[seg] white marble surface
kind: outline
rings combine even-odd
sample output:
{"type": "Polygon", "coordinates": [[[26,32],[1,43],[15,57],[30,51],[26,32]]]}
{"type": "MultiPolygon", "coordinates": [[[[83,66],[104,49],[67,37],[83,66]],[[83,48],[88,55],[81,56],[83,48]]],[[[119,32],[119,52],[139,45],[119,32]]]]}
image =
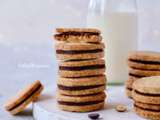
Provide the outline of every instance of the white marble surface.
{"type": "MultiPolygon", "coordinates": [[[[93,112],[94,113],[99,113],[102,119],[103,120],[144,120],[144,119],[135,114],[132,107],[133,106],[133,102],[132,100],[127,98],[125,94],[124,87],[125,86],[108,86],[108,88],[106,92],[107,96],[105,106],[103,110],[93,112]],[[118,104],[122,104],[127,106],[127,112],[121,113],[116,111],[115,109],[116,105],[120,105],[118,104]]],[[[33,111],[33,115],[36,120],[45,120],[43,119],[52,120],[91,120],[88,118],[88,114],[92,112],[87,113],[82,113],[68,112],[62,111],[57,107],[56,102],[55,95],[52,89],[47,89],[36,103],[34,103],[33,111]]]]}
{"type": "MultiPolygon", "coordinates": [[[[51,36],[53,29],[60,26],[71,27],[83,27],[85,26],[87,6],[89,0],[13,0],[15,1],[7,0],[0,0],[0,74],[0,107],[0,120],[33,120],[31,114],[24,115],[16,117],[16,118],[9,115],[3,109],[2,105],[7,98],[15,94],[18,90],[27,84],[36,79],[40,79],[45,86],[46,87],[51,84],[54,88],[57,74],[57,66],[54,51],[52,47],[52,36],[51,36]]],[[[159,22],[160,18],[159,15],[160,7],[159,9],[160,1],[158,0],[153,1],[149,0],[138,0],[140,13],[144,19],[141,19],[140,23],[140,29],[141,49],[151,49],[159,51],[159,26],[159,22]],[[154,37],[151,35],[154,34],[154,37]]]]}

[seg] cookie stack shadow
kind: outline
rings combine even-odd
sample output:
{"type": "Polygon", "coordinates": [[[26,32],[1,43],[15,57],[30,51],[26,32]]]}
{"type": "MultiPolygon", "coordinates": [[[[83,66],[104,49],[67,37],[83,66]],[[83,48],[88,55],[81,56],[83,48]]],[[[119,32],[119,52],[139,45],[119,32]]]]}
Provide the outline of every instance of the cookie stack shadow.
{"type": "Polygon", "coordinates": [[[146,51],[133,51],[135,52],[131,52],[128,56],[128,60],[127,60],[129,68],[129,75],[128,79],[125,84],[126,88],[126,93],[128,97],[132,98],[132,86],[133,82],[143,77],[158,76],[160,76],[160,53],[156,52],[146,51]]]}
{"type": "Polygon", "coordinates": [[[105,62],[103,58],[104,56],[104,43],[102,43],[102,39],[100,31],[96,29],[85,29],[73,28],[75,29],[69,28],[57,28],[56,31],[57,32],[54,36],[55,42],[56,55],[59,62],[58,61],[59,67],[59,77],[57,81],[58,90],[57,91],[57,97],[58,107],[63,110],[67,111],[78,112],[86,112],[98,110],[103,108],[105,101],[106,96],[104,91],[105,89],[106,84],[105,67],[105,62]]]}

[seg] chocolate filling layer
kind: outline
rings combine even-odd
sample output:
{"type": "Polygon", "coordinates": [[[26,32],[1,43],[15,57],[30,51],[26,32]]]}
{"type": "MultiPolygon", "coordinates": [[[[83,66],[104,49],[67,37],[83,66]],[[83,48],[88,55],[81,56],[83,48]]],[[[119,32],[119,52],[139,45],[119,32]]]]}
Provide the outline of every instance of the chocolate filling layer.
{"type": "Polygon", "coordinates": [[[101,64],[103,65],[94,65],[82,66],[78,66],[74,67],[70,66],[71,67],[65,66],[59,66],[59,69],[62,70],[76,71],[87,70],[97,69],[101,69],[105,68],[105,64],[101,64]]]}
{"type": "MultiPolygon", "coordinates": [[[[82,97],[91,96],[95,96],[101,94],[101,92],[97,93],[90,94],[88,95],[89,94],[85,95],[65,95],[64,93],[65,96],[69,96],[74,97],[72,96],[77,97],[82,97]]],[[[63,95],[63,94],[62,93],[62,95],[63,95]]]]}
{"type": "Polygon", "coordinates": [[[160,112],[160,110],[151,109],[147,108],[143,108],[138,106],[134,104],[134,106],[140,109],[149,111],[154,112],[160,112]]]}
{"type": "Polygon", "coordinates": [[[127,89],[131,91],[132,91],[132,88],[128,88],[127,86],[126,90],[127,89]]]}
{"type": "Polygon", "coordinates": [[[160,97],[160,94],[156,94],[146,93],[139,92],[138,90],[134,90],[136,93],[144,96],[159,97],[160,97]]]}
{"type": "Polygon", "coordinates": [[[99,100],[101,101],[96,101],[82,102],[77,103],[75,102],[70,102],[58,101],[59,104],[63,105],[76,106],[83,106],[97,104],[105,101],[103,100],[99,100]]]}
{"type": "Polygon", "coordinates": [[[100,87],[105,85],[103,84],[99,85],[95,85],[89,86],[76,86],[72,87],[68,86],[58,85],[58,88],[62,90],[68,90],[72,91],[77,90],[83,90],[95,88],[100,87]]]}
{"type": "Polygon", "coordinates": [[[67,78],[75,78],[73,79],[78,78],[85,78],[98,77],[103,76],[103,74],[101,75],[94,75],[86,76],[74,77],[64,77],[67,78]]]}
{"type": "Polygon", "coordinates": [[[55,34],[55,37],[59,37],[72,35],[77,36],[86,36],[84,35],[88,36],[93,35],[97,35],[98,37],[99,33],[89,32],[63,32],[65,33],[55,34]]]}
{"type": "Polygon", "coordinates": [[[130,61],[139,63],[146,64],[153,64],[158,65],[156,64],[160,65],[160,62],[158,61],[145,61],[139,60],[129,59],[130,61]]]}
{"type": "Polygon", "coordinates": [[[103,52],[103,50],[101,49],[95,49],[93,50],[56,50],[56,53],[59,54],[81,54],[94,53],[103,52]]]}
{"type": "Polygon", "coordinates": [[[135,77],[140,78],[145,77],[145,76],[133,74],[131,73],[129,73],[129,75],[135,77]]]}
{"type": "Polygon", "coordinates": [[[34,96],[34,93],[38,91],[41,87],[41,85],[38,85],[40,86],[36,86],[38,87],[30,93],[31,94],[25,97],[27,98],[25,98],[20,102],[16,105],[10,109],[8,110],[11,111],[16,108],[18,107],[31,97],[33,94],[34,96]]]}

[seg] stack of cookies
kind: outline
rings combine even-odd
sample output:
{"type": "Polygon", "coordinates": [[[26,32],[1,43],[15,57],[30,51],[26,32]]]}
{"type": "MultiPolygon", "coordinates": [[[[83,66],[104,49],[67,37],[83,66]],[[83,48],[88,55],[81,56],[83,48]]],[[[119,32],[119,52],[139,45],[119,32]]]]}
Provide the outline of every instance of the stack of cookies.
{"type": "Polygon", "coordinates": [[[104,74],[105,70],[105,62],[103,58],[104,56],[104,43],[102,43],[102,39],[100,31],[96,29],[92,29],[66,28],[57,28],[56,30],[57,34],[53,35],[56,41],[55,45],[57,58],[59,61],[59,78],[57,82],[58,86],[57,95],[57,99],[59,108],[66,111],[81,112],[85,112],[97,110],[103,108],[105,102],[105,98],[106,96],[104,92],[106,83],[106,78],[104,74]]]}
{"type": "Polygon", "coordinates": [[[133,84],[132,99],[133,97],[134,103],[134,111],[139,115],[142,117],[153,120],[160,120],[160,76],[153,76],[151,77],[145,77],[135,81],[133,84]]]}
{"type": "Polygon", "coordinates": [[[134,51],[136,52],[131,52],[128,57],[129,74],[129,77],[127,81],[126,82],[126,92],[128,97],[132,97],[131,93],[132,89],[132,85],[134,81],[140,78],[145,77],[156,76],[160,76],[160,53],[156,52],[142,51],[134,51]]]}

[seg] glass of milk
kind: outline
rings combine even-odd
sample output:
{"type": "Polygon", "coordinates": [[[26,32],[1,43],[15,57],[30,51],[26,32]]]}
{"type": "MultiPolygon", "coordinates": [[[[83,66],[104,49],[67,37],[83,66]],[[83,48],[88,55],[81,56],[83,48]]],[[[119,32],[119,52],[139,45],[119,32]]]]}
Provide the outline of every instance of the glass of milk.
{"type": "Polygon", "coordinates": [[[89,6],[88,9],[87,23],[87,27],[91,27],[100,29],[102,32],[103,39],[106,46],[105,54],[107,69],[106,68],[106,73],[108,81],[106,81],[110,84],[115,84],[124,83],[125,79],[126,81],[128,77],[127,64],[127,56],[129,52],[137,49],[137,11],[136,0],[90,0],[89,6]]]}

